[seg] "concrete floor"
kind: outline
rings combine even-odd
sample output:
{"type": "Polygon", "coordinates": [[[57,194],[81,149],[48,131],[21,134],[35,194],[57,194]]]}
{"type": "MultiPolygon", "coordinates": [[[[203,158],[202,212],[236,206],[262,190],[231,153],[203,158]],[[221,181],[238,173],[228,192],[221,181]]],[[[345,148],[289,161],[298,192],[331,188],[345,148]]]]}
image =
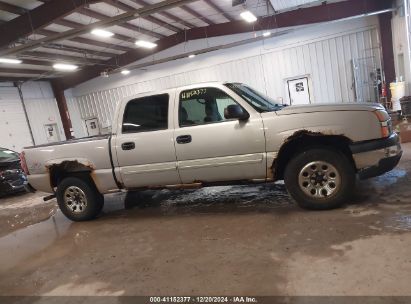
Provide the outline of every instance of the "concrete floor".
{"type": "Polygon", "coordinates": [[[397,168],[384,176],[359,183],[356,198],[342,209],[319,212],[301,210],[292,202],[281,184],[271,185],[219,187],[188,191],[145,193],[141,204],[124,208],[123,194],[108,196],[103,215],[93,222],[71,223],[57,210],[55,202],[42,203],[42,193],[20,195],[0,199],[0,295],[266,295],[411,295],[411,144],[406,144],[404,157],[397,168]]]}

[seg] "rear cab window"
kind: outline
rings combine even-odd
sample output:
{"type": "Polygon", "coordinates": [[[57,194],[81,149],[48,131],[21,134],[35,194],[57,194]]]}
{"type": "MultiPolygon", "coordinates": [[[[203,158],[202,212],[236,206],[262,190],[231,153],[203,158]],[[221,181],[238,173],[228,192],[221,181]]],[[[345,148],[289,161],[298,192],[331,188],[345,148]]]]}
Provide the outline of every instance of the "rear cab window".
{"type": "Polygon", "coordinates": [[[168,129],[169,94],[161,94],[159,95],[153,95],[134,99],[128,102],[125,108],[122,126],[122,133],[131,133],[155,131],[168,129]]]}
{"type": "Polygon", "coordinates": [[[224,116],[224,110],[230,105],[238,104],[235,100],[222,90],[214,87],[205,87],[203,88],[199,88],[181,91],[179,98],[179,126],[183,127],[200,125],[227,121],[224,116]]]}

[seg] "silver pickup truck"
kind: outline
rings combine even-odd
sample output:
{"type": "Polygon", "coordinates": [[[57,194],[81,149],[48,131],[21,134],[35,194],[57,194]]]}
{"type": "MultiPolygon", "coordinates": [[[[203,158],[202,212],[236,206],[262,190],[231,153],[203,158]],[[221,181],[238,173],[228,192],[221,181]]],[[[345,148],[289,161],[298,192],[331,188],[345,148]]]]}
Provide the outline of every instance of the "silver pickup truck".
{"type": "Polygon", "coordinates": [[[338,207],[348,200],[355,186],[356,177],[364,179],[382,174],[394,168],[400,160],[402,153],[397,134],[393,133],[390,118],[382,106],[375,104],[321,104],[301,106],[285,106],[277,103],[244,84],[236,83],[203,83],[152,93],[147,93],[127,98],[119,103],[113,119],[111,135],[71,140],[63,142],[26,148],[22,154],[22,165],[27,174],[30,185],[36,189],[55,194],[60,208],[67,217],[75,221],[89,220],[99,215],[104,203],[104,194],[119,191],[168,188],[175,189],[230,184],[269,182],[284,180],[287,190],[301,207],[311,209],[326,209],[338,207]]]}

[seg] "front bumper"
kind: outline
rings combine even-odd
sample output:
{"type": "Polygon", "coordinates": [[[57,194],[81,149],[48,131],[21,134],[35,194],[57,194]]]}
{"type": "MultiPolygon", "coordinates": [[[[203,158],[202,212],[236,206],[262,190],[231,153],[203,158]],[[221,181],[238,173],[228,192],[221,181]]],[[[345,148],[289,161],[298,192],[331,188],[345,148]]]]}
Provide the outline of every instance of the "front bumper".
{"type": "Polygon", "coordinates": [[[358,173],[360,179],[365,179],[381,175],[393,169],[397,165],[400,160],[402,155],[402,151],[398,135],[394,132],[390,137],[382,139],[374,140],[352,144],[350,147],[358,173]]]}

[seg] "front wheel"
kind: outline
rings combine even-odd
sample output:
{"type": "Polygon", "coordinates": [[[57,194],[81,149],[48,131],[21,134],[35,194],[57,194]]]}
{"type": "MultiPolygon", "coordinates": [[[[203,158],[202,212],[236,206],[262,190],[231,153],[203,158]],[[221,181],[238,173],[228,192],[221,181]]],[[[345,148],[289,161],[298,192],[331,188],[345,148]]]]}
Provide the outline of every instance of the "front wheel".
{"type": "Polygon", "coordinates": [[[286,187],[290,194],[297,202],[302,207],[307,209],[320,210],[331,209],[339,207],[349,199],[355,187],[355,171],[353,166],[343,153],[329,149],[315,148],[300,153],[290,160],[285,170],[284,179],[286,187]]]}
{"type": "Polygon", "coordinates": [[[104,198],[92,183],[80,178],[74,177],[65,178],[58,186],[56,193],[57,201],[60,208],[64,215],[73,221],[85,221],[93,219],[101,212],[104,204],[104,198]]]}

